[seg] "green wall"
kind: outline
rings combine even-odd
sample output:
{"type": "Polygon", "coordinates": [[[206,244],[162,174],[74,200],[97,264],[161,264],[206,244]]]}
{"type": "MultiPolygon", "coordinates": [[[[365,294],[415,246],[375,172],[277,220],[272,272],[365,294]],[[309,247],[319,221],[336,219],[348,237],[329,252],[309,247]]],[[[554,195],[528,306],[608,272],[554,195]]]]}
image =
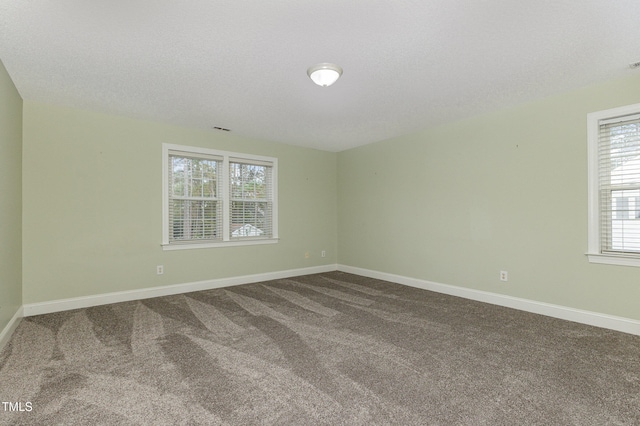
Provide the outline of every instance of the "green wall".
{"type": "MultiPolygon", "coordinates": [[[[495,112],[335,154],[240,137],[236,134],[186,128],[25,101],[23,110],[22,275],[23,304],[322,265],[341,264],[640,320],[640,268],[587,263],[587,186],[586,113],[640,102],[640,76],[636,73],[629,77],[501,111],[495,112]],[[166,142],[277,157],[279,161],[279,223],[281,242],[268,245],[173,251],[161,250],[161,144],[166,142]],[[499,270],[509,271],[509,283],[498,281],[499,270]],[[162,263],[166,274],[157,276],[154,268],[162,263]],[[320,258],[320,250],[327,250],[327,258],[320,258]]],[[[2,156],[3,196],[20,204],[20,100],[5,72],[2,76],[3,92],[9,89],[16,101],[3,101],[2,132],[2,149],[12,151],[2,156]]],[[[0,215],[11,237],[2,239],[2,286],[10,285],[9,309],[2,305],[0,321],[7,321],[19,304],[20,216],[4,202],[0,215]]]]}
{"type": "Polygon", "coordinates": [[[640,102],[640,75],[636,72],[630,77],[564,94],[532,103],[338,153],[338,251],[341,264],[431,281],[630,318],[640,320],[640,268],[590,264],[585,255],[587,248],[587,151],[586,114],[591,112],[640,102]],[[499,281],[499,270],[509,272],[509,282],[499,281]]]}
{"type": "Polygon", "coordinates": [[[337,263],[337,169],[337,154],[244,138],[231,133],[186,128],[24,101],[23,214],[23,296],[25,304],[136,289],[332,264],[337,263]],[[182,144],[245,153],[277,157],[279,169],[279,244],[170,251],[162,251],[162,143],[182,144]],[[163,264],[165,275],[156,275],[156,265],[163,264]],[[327,258],[319,256],[326,249],[327,258]]]}
{"type": "Polygon", "coordinates": [[[0,192],[1,196],[0,207],[0,332],[4,329],[22,304],[22,237],[21,233],[22,209],[21,167],[22,163],[22,100],[1,61],[0,63],[0,192]]]}

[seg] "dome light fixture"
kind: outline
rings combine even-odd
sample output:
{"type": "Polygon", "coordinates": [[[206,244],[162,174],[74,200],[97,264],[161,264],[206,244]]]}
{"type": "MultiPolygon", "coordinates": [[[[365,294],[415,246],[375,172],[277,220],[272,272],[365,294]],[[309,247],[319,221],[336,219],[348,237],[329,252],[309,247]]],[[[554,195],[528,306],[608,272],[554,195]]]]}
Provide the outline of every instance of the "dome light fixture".
{"type": "Polygon", "coordinates": [[[308,75],[314,83],[318,85],[323,87],[327,87],[335,83],[342,74],[343,71],[341,67],[335,64],[329,63],[320,63],[310,67],[307,71],[308,75]]]}

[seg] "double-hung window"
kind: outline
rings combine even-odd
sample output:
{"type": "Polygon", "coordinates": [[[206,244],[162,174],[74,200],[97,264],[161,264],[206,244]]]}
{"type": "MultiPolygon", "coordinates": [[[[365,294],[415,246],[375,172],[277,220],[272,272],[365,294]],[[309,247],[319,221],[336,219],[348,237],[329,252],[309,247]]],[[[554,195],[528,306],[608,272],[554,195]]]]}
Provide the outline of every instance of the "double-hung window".
{"type": "Polygon", "coordinates": [[[230,245],[263,244],[277,242],[277,159],[274,158],[163,143],[163,249],[177,249],[211,247],[230,245]]]}
{"type": "Polygon", "coordinates": [[[588,254],[590,262],[636,266],[640,266],[640,103],[629,106],[588,114],[589,193],[589,247],[588,254]]]}

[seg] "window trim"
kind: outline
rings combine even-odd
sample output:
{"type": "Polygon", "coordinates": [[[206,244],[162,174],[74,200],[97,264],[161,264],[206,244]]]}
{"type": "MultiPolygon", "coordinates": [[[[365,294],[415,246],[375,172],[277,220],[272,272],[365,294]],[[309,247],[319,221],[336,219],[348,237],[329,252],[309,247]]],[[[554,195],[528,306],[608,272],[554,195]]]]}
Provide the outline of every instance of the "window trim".
{"type": "Polygon", "coordinates": [[[161,245],[164,250],[180,250],[254,245],[273,244],[279,242],[278,229],[278,185],[277,181],[278,171],[278,162],[277,158],[198,147],[174,144],[162,143],[162,241],[161,245]],[[169,233],[169,152],[183,152],[187,155],[197,154],[211,156],[222,157],[222,193],[220,197],[223,202],[223,241],[209,241],[202,242],[194,241],[178,241],[170,242],[169,233]],[[239,240],[230,238],[230,215],[228,208],[230,194],[229,181],[229,159],[269,164],[272,168],[272,227],[272,237],[249,237],[239,240]]]}
{"type": "Polygon", "coordinates": [[[586,255],[590,263],[606,264],[626,266],[640,267],[640,254],[601,252],[600,222],[599,181],[599,129],[602,121],[626,117],[640,113],[640,103],[590,113],[587,114],[588,168],[588,250],[586,255]]]}

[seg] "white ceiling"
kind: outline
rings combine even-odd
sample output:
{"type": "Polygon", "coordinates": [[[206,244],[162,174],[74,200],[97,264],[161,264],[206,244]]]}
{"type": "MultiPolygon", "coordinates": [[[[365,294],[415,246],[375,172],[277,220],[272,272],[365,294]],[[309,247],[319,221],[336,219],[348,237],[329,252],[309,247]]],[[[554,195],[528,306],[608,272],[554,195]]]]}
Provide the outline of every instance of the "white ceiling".
{"type": "Polygon", "coordinates": [[[283,0],[21,0],[0,0],[0,56],[23,99],[210,129],[215,126],[228,128],[239,135],[332,151],[342,150],[420,130],[430,126],[539,98],[595,82],[639,72],[627,65],[640,59],[640,0],[283,0]],[[307,68],[319,62],[337,62],[345,71],[340,80],[329,88],[316,87],[306,75],[307,68]]]}

